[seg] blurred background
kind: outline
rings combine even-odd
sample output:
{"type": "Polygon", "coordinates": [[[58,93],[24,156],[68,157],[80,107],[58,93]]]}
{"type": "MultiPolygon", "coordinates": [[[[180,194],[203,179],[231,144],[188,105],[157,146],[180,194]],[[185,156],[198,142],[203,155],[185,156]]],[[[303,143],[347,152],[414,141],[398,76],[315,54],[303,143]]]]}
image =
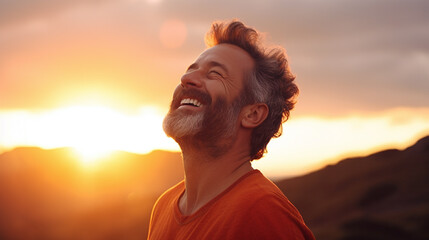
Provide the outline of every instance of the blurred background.
{"type": "Polygon", "coordinates": [[[413,233],[416,240],[428,236],[419,229],[429,228],[429,220],[421,214],[428,211],[428,167],[427,137],[429,129],[429,2],[421,0],[340,1],[336,0],[267,1],[93,0],[56,1],[52,0],[0,0],[0,181],[1,193],[0,239],[145,239],[150,211],[154,201],[164,190],[183,178],[177,144],[162,133],[162,119],[168,109],[173,91],[185,70],[205,48],[204,36],[213,21],[237,18],[262,32],[268,45],[285,47],[300,90],[298,101],[289,121],[285,123],[283,136],[270,142],[267,156],[253,165],[277,183],[299,209],[319,239],[382,239],[365,237],[353,238],[362,228],[368,230],[368,236],[374,236],[374,231],[396,233],[388,239],[413,233]],[[329,213],[310,208],[315,205],[311,187],[327,181],[319,198],[330,204],[329,213]],[[357,166],[340,165],[345,158],[357,166]],[[341,210],[335,221],[332,209],[341,210]],[[350,186],[348,193],[340,190],[350,186]],[[403,199],[404,194],[415,197],[403,199]],[[382,151],[382,155],[370,155],[382,151]]]}

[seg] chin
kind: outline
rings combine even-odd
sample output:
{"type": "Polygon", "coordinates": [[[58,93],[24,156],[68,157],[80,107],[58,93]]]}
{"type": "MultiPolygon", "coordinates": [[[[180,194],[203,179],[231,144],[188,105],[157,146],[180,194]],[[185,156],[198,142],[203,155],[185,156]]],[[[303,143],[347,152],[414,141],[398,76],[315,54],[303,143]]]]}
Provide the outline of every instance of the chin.
{"type": "Polygon", "coordinates": [[[172,138],[176,140],[182,138],[196,135],[201,129],[203,124],[204,115],[202,112],[195,114],[183,114],[177,111],[169,112],[163,121],[163,129],[167,136],[172,138]]]}

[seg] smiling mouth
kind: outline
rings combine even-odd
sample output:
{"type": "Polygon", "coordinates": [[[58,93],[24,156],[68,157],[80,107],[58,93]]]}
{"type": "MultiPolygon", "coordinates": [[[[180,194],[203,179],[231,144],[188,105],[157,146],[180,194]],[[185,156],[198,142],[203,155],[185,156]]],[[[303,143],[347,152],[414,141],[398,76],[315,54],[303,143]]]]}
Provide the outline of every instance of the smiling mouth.
{"type": "Polygon", "coordinates": [[[183,99],[180,103],[180,106],[188,106],[201,107],[202,105],[198,100],[189,98],[187,98],[183,99]]]}

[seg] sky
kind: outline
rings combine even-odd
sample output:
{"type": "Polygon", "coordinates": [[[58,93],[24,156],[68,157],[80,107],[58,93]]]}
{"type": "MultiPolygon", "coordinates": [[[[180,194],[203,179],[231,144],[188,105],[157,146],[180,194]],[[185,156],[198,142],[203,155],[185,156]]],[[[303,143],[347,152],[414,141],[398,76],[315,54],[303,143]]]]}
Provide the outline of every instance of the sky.
{"type": "Polygon", "coordinates": [[[398,0],[361,1],[339,0],[262,1],[148,0],[0,0],[0,152],[22,145],[33,145],[49,148],[68,146],[105,150],[114,149],[143,153],[156,149],[178,150],[177,145],[163,134],[161,126],[162,118],[168,109],[172,93],[185,69],[205,49],[204,36],[213,21],[237,18],[264,33],[266,45],[285,47],[300,90],[298,101],[289,121],[285,123],[283,136],[270,142],[267,157],[254,164],[272,175],[295,175],[317,168],[346,156],[365,154],[388,147],[404,148],[429,133],[429,8],[429,2],[421,0],[402,1],[398,0]]]}

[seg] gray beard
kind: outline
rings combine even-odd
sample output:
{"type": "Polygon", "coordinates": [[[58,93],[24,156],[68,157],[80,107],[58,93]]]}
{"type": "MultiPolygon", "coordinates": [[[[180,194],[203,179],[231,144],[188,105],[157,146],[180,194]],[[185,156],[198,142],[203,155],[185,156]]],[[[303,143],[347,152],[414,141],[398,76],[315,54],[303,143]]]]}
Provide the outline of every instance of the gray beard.
{"type": "Polygon", "coordinates": [[[189,136],[193,136],[200,132],[202,128],[203,124],[204,116],[204,112],[198,112],[197,114],[189,115],[183,114],[179,112],[169,112],[166,116],[163,121],[163,127],[164,131],[168,137],[175,139],[180,139],[189,136]]]}
{"type": "Polygon", "coordinates": [[[231,147],[234,140],[233,137],[236,130],[236,123],[239,112],[241,109],[236,103],[228,107],[225,100],[221,100],[215,103],[215,106],[209,108],[204,111],[193,114],[184,114],[178,111],[170,111],[164,119],[163,124],[163,128],[166,134],[180,144],[181,139],[192,139],[195,144],[199,147],[207,149],[209,153],[213,158],[224,154],[231,147]]]}

